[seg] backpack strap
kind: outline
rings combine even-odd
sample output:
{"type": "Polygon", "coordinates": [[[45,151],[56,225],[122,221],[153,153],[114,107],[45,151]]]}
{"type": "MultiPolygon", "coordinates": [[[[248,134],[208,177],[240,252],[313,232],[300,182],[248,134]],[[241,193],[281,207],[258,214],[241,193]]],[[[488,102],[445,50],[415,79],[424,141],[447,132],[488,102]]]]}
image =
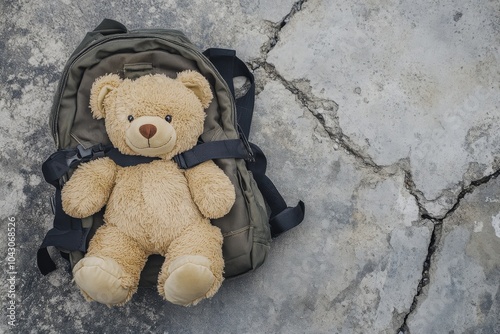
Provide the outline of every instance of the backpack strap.
{"type": "Polygon", "coordinates": [[[270,221],[271,235],[274,238],[298,225],[303,221],[305,213],[305,204],[301,201],[294,207],[288,207],[285,201],[271,180],[266,176],[267,160],[261,149],[256,144],[250,143],[255,158],[253,162],[247,162],[247,168],[251,171],[258,186],[271,211],[270,221]]]}
{"type": "Polygon", "coordinates": [[[255,96],[255,81],[253,75],[243,61],[236,56],[236,51],[234,50],[215,48],[211,48],[204,51],[203,54],[211,61],[228,85],[234,98],[235,96],[233,78],[242,76],[246,77],[250,84],[250,87],[246,94],[240,97],[235,99],[237,114],[237,122],[246,138],[249,138],[249,133],[253,115],[255,96]]]}
{"type": "Polygon", "coordinates": [[[253,115],[255,95],[255,81],[253,75],[243,61],[238,58],[234,50],[212,48],[207,50],[203,53],[214,65],[227,83],[234,97],[234,89],[233,78],[240,76],[245,76],[250,83],[250,87],[245,95],[235,100],[236,104],[237,117],[241,138],[250,147],[251,159],[247,159],[247,167],[252,173],[261,193],[271,209],[271,215],[270,219],[271,233],[273,238],[301,223],[304,219],[305,209],[305,204],[301,201],[294,207],[288,207],[285,201],[273,183],[265,174],[267,167],[267,160],[261,149],[256,145],[248,142],[246,138],[248,138],[253,115]]]}
{"type": "Polygon", "coordinates": [[[253,159],[253,153],[250,148],[249,143],[244,140],[238,139],[234,139],[230,140],[214,141],[212,142],[200,143],[191,149],[179,154],[173,158],[181,169],[189,169],[205,161],[216,159],[230,158],[243,159],[250,161],[253,159]]]}
{"type": "Polygon", "coordinates": [[[122,167],[126,167],[135,166],[141,164],[149,163],[155,160],[160,160],[160,158],[155,157],[151,157],[132,155],[126,155],[122,153],[116,148],[112,148],[106,155],[108,157],[117,165],[122,167]]]}
{"type": "Polygon", "coordinates": [[[117,21],[110,19],[106,18],[92,31],[103,35],[119,34],[122,33],[126,33],[129,31],[128,30],[125,25],[117,21]]]}
{"type": "Polygon", "coordinates": [[[87,238],[91,228],[84,228],[82,224],[82,220],[74,218],[66,214],[62,208],[61,193],[61,189],[57,188],[54,198],[54,226],[46,235],[40,247],[37,252],[37,264],[40,271],[44,276],[56,269],[55,263],[50,256],[48,251],[48,247],[51,246],[70,251],[80,250],[85,253],[87,245],[87,238]]]}
{"type": "Polygon", "coordinates": [[[150,162],[161,158],[130,155],[126,155],[119,152],[118,149],[110,145],[98,144],[87,149],[80,145],[75,148],[60,150],[52,154],[42,165],[42,170],[45,180],[57,188],[61,188],[60,180],[69,170],[77,167],[81,163],[87,162],[102,157],[108,157],[113,160],[116,164],[122,167],[127,167],[150,162]]]}
{"type": "Polygon", "coordinates": [[[40,271],[44,276],[56,269],[55,263],[50,256],[48,251],[48,247],[55,247],[69,251],[86,251],[87,243],[87,238],[91,228],[84,228],[81,219],[74,218],[66,214],[62,208],[61,192],[65,177],[69,171],[80,163],[96,159],[105,156],[112,147],[99,144],[89,148],[84,148],[81,144],[75,148],[60,150],[54,153],[43,163],[42,170],[45,180],[56,188],[56,192],[51,203],[54,215],[53,229],[49,230],[37,252],[37,264],[40,271]]]}

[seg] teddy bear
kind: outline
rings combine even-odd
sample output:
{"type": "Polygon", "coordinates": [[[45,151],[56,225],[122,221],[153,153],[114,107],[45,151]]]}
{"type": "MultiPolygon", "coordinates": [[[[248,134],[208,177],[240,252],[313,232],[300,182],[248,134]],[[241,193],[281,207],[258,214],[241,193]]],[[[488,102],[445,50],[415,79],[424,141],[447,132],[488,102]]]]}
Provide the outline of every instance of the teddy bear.
{"type": "Polygon", "coordinates": [[[223,280],[222,235],[220,229],[210,224],[210,219],[221,217],[229,212],[235,202],[235,189],[230,180],[211,159],[187,170],[181,170],[173,160],[174,156],[195,146],[204,128],[205,111],[213,97],[208,81],[198,72],[187,70],[177,74],[175,79],[162,74],[146,75],[133,80],[120,78],[118,74],[107,74],[95,80],[90,92],[90,108],[94,118],[103,120],[112,145],[125,155],[137,155],[157,158],[151,162],[127,167],[118,166],[107,156],[80,165],[62,189],[62,204],[64,212],[76,218],[84,218],[97,212],[105,206],[104,223],[91,239],[86,256],[73,267],[74,280],[87,300],[100,302],[109,306],[122,305],[129,301],[137,289],[141,272],[149,255],[158,254],[166,257],[157,280],[158,293],[172,303],[185,306],[194,305],[217,292],[223,280]]]}

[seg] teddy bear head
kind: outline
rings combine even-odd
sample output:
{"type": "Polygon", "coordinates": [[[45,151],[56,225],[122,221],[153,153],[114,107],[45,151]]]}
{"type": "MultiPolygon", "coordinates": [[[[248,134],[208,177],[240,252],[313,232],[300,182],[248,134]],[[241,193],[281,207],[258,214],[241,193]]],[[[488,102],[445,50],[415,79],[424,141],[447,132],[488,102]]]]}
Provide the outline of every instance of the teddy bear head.
{"type": "Polygon", "coordinates": [[[168,159],[195,146],[199,137],[203,131],[205,115],[204,109],[208,107],[213,97],[208,81],[198,72],[188,70],[178,73],[176,79],[160,74],[142,76],[135,80],[121,79],[117,74],[108,74],[97,79],[92,86],[90,97],[90,107],[94,118],[99,119],[105,118],[105,125],[108,136],[112,143],[121,153],[129,155],[138,155],[168,159]]]}

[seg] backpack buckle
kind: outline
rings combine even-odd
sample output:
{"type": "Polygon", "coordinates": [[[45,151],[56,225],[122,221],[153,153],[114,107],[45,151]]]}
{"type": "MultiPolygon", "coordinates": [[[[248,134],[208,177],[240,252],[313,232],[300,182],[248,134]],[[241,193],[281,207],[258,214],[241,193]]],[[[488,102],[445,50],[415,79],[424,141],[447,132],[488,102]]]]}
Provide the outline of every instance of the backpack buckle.
{"type": "Polygon", "coordinates": [[[67,155],[66,158],[66,164],[67,166],[72,168],[76,166],[80,161],[81,160],[78,154],[78,151],[70,151],[72,152],[67,152],[71,154],[72,155],[67,155]]]}
{"type": "Polygon", "coordinates": [[[83,145],[79,144],[75,149],[68,150],[68,154],[69,153],[66,157],[66,163],[68,167],[72,168],[76,167],[79,163],[83,162],[87,162],[94,159],[105,156],[105,147],[101,144],[96,145],[86,149],[83,145]]]}
{"type": "Polygon", "coordinates": [[[81,144],[77,146],[77,154],[79,158],[83,161],[89,160],[92,158],[93,154],[93,149],[92,147],[87,149],[85,148],[81,145],[81,144]]]}

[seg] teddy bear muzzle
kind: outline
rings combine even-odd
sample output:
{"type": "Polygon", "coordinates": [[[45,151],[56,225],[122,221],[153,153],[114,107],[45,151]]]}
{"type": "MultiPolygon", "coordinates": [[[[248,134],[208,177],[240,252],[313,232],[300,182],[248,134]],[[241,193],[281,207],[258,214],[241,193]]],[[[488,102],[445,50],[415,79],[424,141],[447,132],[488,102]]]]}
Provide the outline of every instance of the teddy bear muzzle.
{"type": "Polygon", "coordinates": [[[166,154],[172,151],[176,143],[176,132],[173,126],[163,118],[154,116],[144,116],[133,119],[130,123],[129,127],[126,131],[125,138],[127,145],[136,153],[145,156],[158,156],[166,154]]]}

